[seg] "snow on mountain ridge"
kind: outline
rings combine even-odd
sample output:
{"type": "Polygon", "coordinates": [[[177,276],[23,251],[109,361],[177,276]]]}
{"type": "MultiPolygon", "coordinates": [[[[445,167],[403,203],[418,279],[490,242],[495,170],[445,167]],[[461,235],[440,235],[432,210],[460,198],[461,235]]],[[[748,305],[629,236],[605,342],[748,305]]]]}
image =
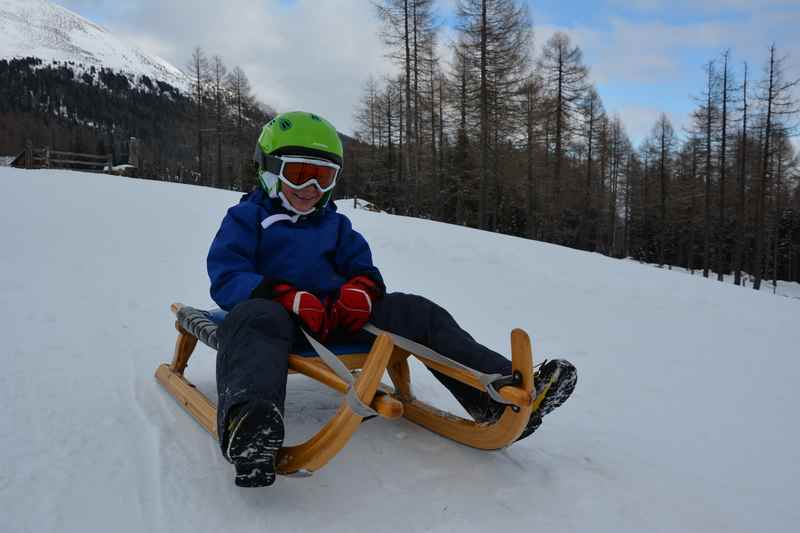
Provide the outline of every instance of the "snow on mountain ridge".
{"type": "Polygon", "coordinates": [[[147,54],[135,46],[120,39],[102,27],[65,8],[44,0],[0,0],[0,58],[36,57],[48,61],[72,62],[88,66],[103,67],[140,76],[145,75],[153,79],[163,81],[185,91],[189,85],[188,77],[179,69],[160,58],[147,54]]]}

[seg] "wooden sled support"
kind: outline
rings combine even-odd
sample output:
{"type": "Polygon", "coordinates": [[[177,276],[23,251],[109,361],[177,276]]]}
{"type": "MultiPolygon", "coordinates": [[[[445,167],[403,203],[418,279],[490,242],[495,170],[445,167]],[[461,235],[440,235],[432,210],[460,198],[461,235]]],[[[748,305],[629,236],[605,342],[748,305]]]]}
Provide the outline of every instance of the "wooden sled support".
{"type": "MultiPolygon", "coordinates": [[[[487,450],[501,449],[513,443],[520,435],[528,423],[533,407],[532,395],[533,387],[533,360],[530,339],[522,329],[514,329],[511,334],[512,352],[512,365],[514,373],[520,380],[519,384],[501,388],[499,392],[506,399],[513,402],[514,406],[508,406],[498,420],[492,423],[480,423],[462,418],[440,410],[414,398],[411,392],[408,364],[406,358],[394,359],[388,371],[403,403],[403,417],[445,437],[475,448],[487,450]]],[[[437,370],[455,379],[479,389],[486,390],[471,377],[460,371],[438,364],[437,370]]],[[[433,365],[420,357],[423,363],[433,365]]]]}
{"type": "MultiPolygon", "coordinates": [[[[328,463],[346,444],[352,435],[358,428],[363,418],[353,411],[344,399],[336,414],[317,434],[301,445],[284,447],[279,451],[276,467],[278,473],[293,473],[301,470],[313,472],[328,463]]],[[[383,335],[377,338],[354,385],[357,396],[368,405],[372,402],[392,352],[393,344],[389,336],[383,335]]]]}
{"type": "MultiPolygon", "coordinates": [[[[468,446],[488,450],[503,448],[513,443],[524,430],[533,409],[533,360],[530,340],[524,331],[517,329],[511,333],[512,364],[517,383],[499,388],[499,394],[510,404],[496,422],[480,423],[441,411],[415,398],[412,391],[408,357],[415,356],[424,364],[467,385],[485,391],[485,387],[470,374],[396,347],[388,334],[378,335],[369,353],[343,355],[338,358],[350,370],[360,370],[354,384],[356,393],[363,403],[370,405],[382,418],[395,419],[402,416],[434,432],[468,446]],[[395,388],[380,383],[385,370],[388,374],[395,388]]],[[[284,475],[302,471],[313,472],[328,463],[346,444],[358,428],[363,418],[354,412],[344,397],[338,411],[324,427],[306,442],[280,449],[276,464],[277,473],[284,475]]],[[[176,322],[178,337],[172,362],[158,366],[155,377],[164,387],[206,430],[217,438],[217,407],[183,375],[198,338],[176,322]]],[[[342,393],[347,393],[349,385],[318,358],[289,355],[290,373],[304,374],[342,393]]],[[[176,314],[182,308],[181,304],[173,304],[172,309],[176,314]]]]}

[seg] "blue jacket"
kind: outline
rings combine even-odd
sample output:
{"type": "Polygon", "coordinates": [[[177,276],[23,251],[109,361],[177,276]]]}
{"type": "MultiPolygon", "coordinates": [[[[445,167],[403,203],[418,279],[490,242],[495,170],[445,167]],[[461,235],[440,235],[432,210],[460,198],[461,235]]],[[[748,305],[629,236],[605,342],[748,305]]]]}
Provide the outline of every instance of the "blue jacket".
{"type": "Polygon", "coordinates": [[[332,201],[323,209],[310,215],[298,217],[284,209],[278,200],[270,199],[260,188],[243,196],[239,204],[229,209],[212,243],[207,260],[207,266],[211,283],[210,296],[222,309],[229,311],[237,304],[250,298],[255,288],[285,282],[312,293],[322,299],[335,295],[342,284],[357,275],[368,275],[383,289],[383,280],[378,270],[373,264],[370,248],[363,236],[354,230],[349,219],[338,212],[332,201]]]}

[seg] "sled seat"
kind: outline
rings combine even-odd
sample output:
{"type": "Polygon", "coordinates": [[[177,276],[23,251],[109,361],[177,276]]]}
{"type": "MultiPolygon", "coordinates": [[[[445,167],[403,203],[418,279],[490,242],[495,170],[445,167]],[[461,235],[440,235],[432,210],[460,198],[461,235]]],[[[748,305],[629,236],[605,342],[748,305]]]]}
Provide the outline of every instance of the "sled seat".
{"type": "MultiPolygon", "coordinates": [[[[224,320],[229,312],[219,308],[215,308],[208,310],[201,310],[186,306],[184,306],[177,314],[179,320],[188,331],[192,331],[191,324],[196,324],[205,317],[218,327],[224,320]]],[[[368,353],[371,348],[371,344],[351,342],[352,343],[338,343],[327,346],[330,351],[337,355],[343,355],[357,353],[368,353]]],[[[311,346],[307,346],[294,352],[296,355],[304,357],[316,357],[317,353],[311,346]]],[[[218,346],[211,346],[213,349],[218,350],[218,346]]],[[[211,328],[211,325],[201,326],[211,328]]],[[[217,329],[210,329],[215,333],[217,329]]],[[[204,343],[209,344],[201,339],[204,343]]]]}
{"type": "MultiPolygon", "coordinates": [[[[345,395],[337,412],[321,430],[307,441],[300,444],[281,448],[276,463],[276,472],[282,475],[307,475],[325,465],[345,446],[366,416],[376,415],[388,419],[405,418],[443,436],[472,447],[487,450],[501,449],[513,443],[525,429],[534,408],[533,361],[530,339],[524,331],[516,329],[511,332],[512,365],[513,374],[496,383],[486,381],[480,373],[457,364],[425,347],[370,326],[376,337],[371,346],[357,345],[329,347],[338,357],[328,356],[327,360],[333,363],[340,362],[346,367],[335,373],[321,358],[307,352],[289,354],[289,371],[306,375],[345,395]],[[497,421],[480,423],[441,411],[415,398],[412,392],[408,357],[415,357],[426,366],[479,390],[489,393],[507,406],[497,421]],[[384,372],[388,373],[394,387],[381,383],[384,372]]],[[[198,340],[218,351],[217,329],[224,318],[223,310],[200,310],[177,303],[170,306],[177,319],[175,324],[178,334],[172,362],[158,366],[155,376],[158,381],[209,433],[218,439],[216,406],[183,375],[198,340]]]]}

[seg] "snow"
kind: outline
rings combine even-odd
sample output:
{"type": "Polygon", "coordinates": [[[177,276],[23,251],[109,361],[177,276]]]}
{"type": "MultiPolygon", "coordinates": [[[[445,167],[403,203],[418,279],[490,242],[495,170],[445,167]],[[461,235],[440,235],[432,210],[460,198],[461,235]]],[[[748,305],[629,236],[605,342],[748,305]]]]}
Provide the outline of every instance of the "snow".
{"type": "MultiPolygon", "coordinates": [[[[786,297],[800,299],[800,283],[781,280],[764,279],[759,290],[786,297]]],[[[703,273],[702,268],[691,271],[681,267],[663,267],[655,265],[650,265],[659,268],[668,268],[674,271],[691,275],[702,276],[703,273]]],[[[744,287],[752,289],[754,278],[751,274],[743,273],[742,278],[742,283],[744,287]]],[[[733,284],[735,277],[731,274],[725,274],[723,278],[724,283],[733,284]]],[[[717,274],[710,270],[708,279],[717,280],[717,274]]]]}
{"type": "Polygon", "coordinates": [[[184,73],[163,59],[145,53],[133,44],[124,41],[100,26],[87,20],[66,8],[45,0],[0,0],[0,58],[38,57],[46,61],[73,62],[80,65],[110,68],[117,72],[124,72],[136,75],[146,75],[150,78],[168,83],[184,91],[188,91],[189,81],[184,73]]]}
{"type": "MultiPolygon", "coordinates": [[[[158,385],[152,375],[159,364],[170,360],[176,334],[168,305],[175,301],[211,307],[204,265],[207,248],[227,208],[238,200],[239,194],[192,186],[66,171],[0,169],[0,321],[4,348],[0,351],[0,529],[11,532],[396,531],[610,531],[786,532],[800,521],[796,482],[800,477],[796,406],[800,401],[800,334],[797,325],[800,301],[552,245],[437,223],[340,206],[367,238],[391,290],[421,293],[447,307],[467,330],[493,349],[507,351],[511,327],[523,327],[533,336],[536,358],[562,356],[576,363],[580,373],[576,392],[533,436],[501,452],[479,452],[439,437],[406,421],[371,420],[363,425],[343,452],[310,479],[281,478],[267,489],[240,489],[233,485],[233,473],[208,434],[158,385]]],[[[337,409],[340,397],[303,376],[291,376],[287,404],[288,442],[312,435],[337,409]]],[[[214,395],[214,354],[198,347],[186,375],[207,394],[214,395]]],[[[456,411],[455,403],[424,369],[413,368],[416,395],[456,411]]]]}

